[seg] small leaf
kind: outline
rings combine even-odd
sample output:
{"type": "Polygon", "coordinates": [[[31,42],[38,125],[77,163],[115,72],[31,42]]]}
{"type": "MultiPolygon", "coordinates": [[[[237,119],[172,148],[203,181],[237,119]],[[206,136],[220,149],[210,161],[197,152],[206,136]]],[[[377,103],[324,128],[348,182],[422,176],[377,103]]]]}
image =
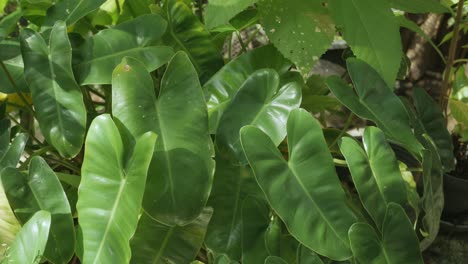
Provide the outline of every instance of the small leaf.
{"type": "Polygon", "coordinates": [[[23,59],[21,55],[20,43],[15,40],[4,40],[0,42],[0,59],[4,64],[6,68],[10,74],[16,86],[16,89],[11,82],[3,69],[0,69],[0,92],[9,94],[18,92],[18,90],[22,92],[29,92],[29,89],[25,79],[24,72],[24,66],[23,59]]]}
{"type": "Polygon", "coordinates": [[[67,34],[66,26],[64,22],[57,22],[52,29],[50,36],[49,46],[41,35],[29,29],[24,29],[21,34],[21,46],[25,67],[25,77],[30,87],[31,92],[38,122],[45,139],[56,148],[60,155],[66,158],[71,158],[75,156],[80,152],[84,139],[86,120],[86,111],[81,91],[74,78],[71,67],[72,52],[70,43],[67,34]]]}

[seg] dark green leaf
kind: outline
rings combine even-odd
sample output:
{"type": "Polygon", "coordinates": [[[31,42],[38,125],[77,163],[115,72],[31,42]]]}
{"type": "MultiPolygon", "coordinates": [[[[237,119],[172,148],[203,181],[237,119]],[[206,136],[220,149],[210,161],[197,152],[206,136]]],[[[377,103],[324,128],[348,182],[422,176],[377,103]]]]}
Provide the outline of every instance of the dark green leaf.
{"type": "Polygon", "coordinates": [[[299,107],[301,99],[301,86],[295,82],[286,84],[282,87],[279,86],[279,76],[276,71],[269,69],[263,69],[255,72],[247,78],[233,99],[231,103],[226,109],[220,120],[216,135],[216,145],[222,155],[229,158],[234,163],[247,164],[240,142],[239,132],[242,127],[248,125],[252,125],[259,128],[270,137],[274,144],[278,146],[286,135],[286,131],[285,127],[290,111],[299,107]]]}
{"type": "Polygon", "coordinates": [[[139,264],[142,263],[164,264],[169,263],[188,263],[194,260],[203,242],[207,227],[213,212],[212,208],[205,208],[200,215],[192,222],[184,226],[178,226],[170,227],[156,221],[144,212],[140,218],[136,232],[131,241],[132,254],[131,263],[139,264]]]}
{"type": "Polygon", "coordinates": [[[268,0],[259,2],[259,10],[261,19],[266,32],[271,41],[285,57],[291,60],[297,67],[303,76],[307,76],[320,57],[330,46],[333,40],[335,33],[335,28],[328,14],[328,9],[322,5],[322,1],[292,0],[268,0]]]}
{"type": "Polygon", "coordinates": [[[222,68],[208,81],[204,85],[205,96],[207,99],[208,110],[210,119],[210,131],[213,135],[218,127],[218,123],[224,111],[231,101],[234,96],[245,81],[249,76],[259,69],[268,68],[276,70],[279,74],[283,74],[288,70],[289,64],[273,46],[270,45],[255,49],[238,57],[230,62],[222,68]]]}
{"type": "Polygon", "coordinates": [[[47,10],[47,15],[44,22],[43,27],[52,27],[56,21],[60,20],[64,21],[68,25],[72,25],[80,19],[85,16],[89,13],[99,8],[99,6],[107,0],[62,0],[57,3],[47,10]]]}
{"type": "Polygon", "coordinates": [[[275,256],[269,256],[269,257],[265,259],[264,264],[288,264],[285,260],[279,257],[275,256]]]}
{"type": "Polygon", "coordinates": [[[241,131],[241,140],[245,153],[257,180],[271,206],[283,221],[288,229],[295,238],[309,248],[320,254],[336,260],[344,260],[351,257],[347,235],[348,228],[358,219],[346,204],[346,197],[336,174],[332,158],[329,152],[319,124],[310,114],[303,110],[298,109],[291,112],[287,125],[288,135],[289,161],[285,161],[280,153],[269,137],[256,127],[250,126],[244,127],[241,131]],[[296,210],[290,210],[293,204],[296,210]]]}
{"type": "Polygon", "coordinates": [[[67,34],[65,22],[57,22],[54,26],[51,32],[49,46],[41,35],[29,29],[24,29],[21,35],[21,48],[25,66],[25,77],[30,87],[34,104],[36,111],[36,117],[42,132],[47,142],[54,146],[63,157],[70,158],[76,156],[81,149],[84,139],[86,120],[86,111],[81,91],[74,78],[71,67],[72,52],[70,43],[67,34]]]}
{"type": "Polygon", "coordinates": [[[1,18],[0,23],[0,40],[4,39],[4,38],[8,37],[9,34],[14,31],[16,27],[19,20],[23,14],[23,12],[19,9],[1,18]]]}
{"type": "Polygon", "coordinates": [[[297,255],[297,264],[323,264],[323,263],[319,256],[314,252],[307,248],[302,245],[301,244],[298,248],[297,255]]]}
{"type": "Polygon", "coordinates": [[[75,245],[75,240],[74,225],[70,207],[67,198],[61,185],[57,177],[52,170],[42,158],[38,157],[34,157],[31,161],[29,168],[29,174],[27,175],[14,168],[7,168],[2,171],[1,177],[8,199],[18,218],[24,223],[35,213],[41,210],[50,211],[51,217],[50,236],[44,254],[45,257],[54,263],[68,263],[74,253],[75,245]]]}
{"type": "Polygon", "coordinates": [[[136,142],[133,153],[129,154],[121,139],[118,129],[109,115],[101,115],[94,119],[89,129],[85,145],[85,151],[82,169],[82,179],[79,187],[77,209],[79,217],[79,222],[83,236],[83,263],[128,263],[131,255],[129,241],[136,229],[141,206],[148,167],[152,156],[156,135],[151,132],[144,133],[136,142]]]}
{"type": "Polygon", "coordinates": [[[345,40],[350,45],[353,52],[356,56],[369,64],[383,77],[389,88],[393,89],[395,80],[399,69],[402,52],[402,48],[398,22],[393,13],[387,0],[331,0],[329,3],[332,16],[337,26],[343,34],[345,40]]]}
{"type": "Polygon", "coordinates": [[[167,22],[158,15],[142,15],[135,19],[120,24],[113,28],[103,30],[87,40],[85,44],[81,49],[82,61],[74,66],[80,84],[111,84],[112,72],[125,56],[133,57],[143,62],[148,71],[153,71],[169,61],[173,54],[172,48],[164,46],[156,46],[159,42],[167,27],[167,22]]]}
{"type": "Polygon", "coordinates": [[[23,59],[21,53],[20,45],[18,41],[8,40],[4,40],[0,42],[0,58],[13,79],[15,86],[13,86],[4,70],[0,68],[0,93],[14,93],[19,91],[14,87],[16,86],[21,92],[28,92],[29,90],[24,77],[24,68],[23,59]]]}
{"type": "Polygon", "coordinates": [[[266,240],[267,230],[270,222],[269,213],[269,209],[265,202],[260,202],[251,197],[247,197],[243,202],[242,209],[242,264],[251,264],[262,263],[269,255],[266,240]]]}
{"type": "Polygon", "coordinates": [[[207,80],[222,67],[223,61],[220,53],[211,41],[211,35],[193,13],[191,9],[185,4],[183,0],[165,0],[164,12],[168,22],[168,30],[164,39],[166,43],[172,46],[177,50],[181,50],[186,52],[193,64],[203,84],[207,80]]]}

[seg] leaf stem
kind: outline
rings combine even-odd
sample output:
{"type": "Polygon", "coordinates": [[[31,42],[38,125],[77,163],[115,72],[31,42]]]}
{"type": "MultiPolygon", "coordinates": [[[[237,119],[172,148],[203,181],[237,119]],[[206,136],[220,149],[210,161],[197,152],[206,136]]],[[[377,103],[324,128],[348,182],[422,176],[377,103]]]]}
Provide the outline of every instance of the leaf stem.
{"type": "Polygon", "coordinates": [[[354,116],[353,112],[352,114],[351,112],[343,128],[340,132],[340,133],[332,143],[330,144],[329,149],[330,149],[335,146],[335,145],[341,137],[345,134],[352,123],[354,116]]]}
{"type": "Polygon", "coordinates": [[[19,128],[25,132],[34,140],[40,145],[43,146],[44,144],[29,130],[24,127],[23,126],[20,122],[16,120],[13,116],[8,113],[7,115],[10,120],[17,125],[18,125],[19,128]]]}
{"type": "Polygon", "coordinates": [[[3,61],[0,60],[0,65],[7,76],[8,79],[11,84],[16,91],[18,95],[28,111],[34,116],[35,116],[35,112],[34,111],[27,100],[23,94],[19,89],[15,82],[10,73],[3,62],[3,61]]]}

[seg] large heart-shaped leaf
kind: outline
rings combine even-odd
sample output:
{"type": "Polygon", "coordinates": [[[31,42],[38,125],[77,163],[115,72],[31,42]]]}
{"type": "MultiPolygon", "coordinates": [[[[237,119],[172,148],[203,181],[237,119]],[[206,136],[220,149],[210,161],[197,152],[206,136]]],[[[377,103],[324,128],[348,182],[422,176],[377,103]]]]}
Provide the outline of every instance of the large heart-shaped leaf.
{"type": "Polygon", "coordinates": [[[268,136],[258,128],[251,126],[244,127],[241,131],[241,142],[248,160],[259,184],[272,208],[284,222],[286,226],[293,236],[304,245],[320,254],[336,260],[344,260],[351,257],[348,241],[348,229],[356,221],[356,217],[347,204],[346,195],[339,182],[334,166],[332,157],[329,151],[319,124],[310,114],[300,108],[291,112],[287,125],[288,137],[289,161],[284,160],[282,155],[268,136]]]}
{"type": "Polygon", "coordinates": [[[261,69],[249,76],[237,93],[230,104],[226,109],[219,123],[216,135],[216,145],[221,155],[229,158],[233,163],[246,164],[247,162],[241,146],[239,132],[242,127],[248,125],[252,125],[259,128],[270,137],[274,144],[278,146],[286,135],[286,131],[285,127],[288,116],[291,110],[299,107],[301,99],[301,86],[297,83],[293,82],[287,84],[282,87],[279,86],[279,76],[277,72],[271,69],[261,69]]]}
{"type": "Polygon", "coordinates": [[[43,24],[44,27],[52,27],[56,21],[61,20],[65,21],[67,25],[71,25],[78,21],[81,18],[85,16],[89,13],[99,8],[106,0],[61,0],[47,10],[47,15],[43,24]]]}
{"type": "Polygon", "coordinates": [[[214,210],[214,212],[210,222],[205,240],[205,244],[210,251],[220,254],[226,254],[232,259],[241,260],[242,224],[242,205],[244,200],[248,195],[258,197],[262,195],[251,172],[251,169],[246,166],[232,166],[229,161],[224,160],[218,155],[216,155],[216,168],[214,178],[213,186],[208,203],[214,210]]]}
{"type": "Polygon", "coordinates": [[[259,2],[258,5],[260,16],[267,35],[271,41],[285,57],[291,60],[297,67],[303,76],[307,77],[312,68],[318,61],[321,55],[327,51],[333,40],[335,33],[335,27],[331,19],[328,14],[328,9],[323,5],[322,1],[312,0],[265,0],[259,2]]]}
{"type": "Polygon", "coordinates": [[[383,225],[388,203],[393,202],[403,205],[406,203],[406,188],[404,180],[401,175],[398,163],[394,153],[390,146],[385,139],[383,132],[377,128],[373,127],[368,127],[364,132],[363,140],[366,153],[353,138],[343,137],[339,147],[347,162],[356,188],[360,198],[364,206],[381,231],[383,225]]]}
{"type": "Polygon", "coordinates": [[[131,254],[129,241],[136,229],[142,201],[148,167],[151,159],[156,138],[154,133],[148,132],[139,137],[135,144],[132,153],[128,153],[129,147],[123,144],[119,131],[109,115],[101,115],[94,119],[90,126],[85,145],[85,151],[82,169],[82,178],[78,192],[77,210],[79,217],[79,223],[82,231],[83,253],[82,262],[87,263],[129,263],[131,254]]]}
{"type": "Polygon", "coordinates": [[[165,43],[169,44],[177,50],[180,50],[186,52],[193,64],[203,83],[207,80],[222,67],[223,63],[220,50],[218,51],[211,39],[210,33],[206,30],[201,22],[197,18],[189,6],[187,6],[184,0],[165,0],[163,10],[164,10],[164,14],[168,21],[168,29],[164,39],[165,43]]]}
{"type": "Polygon", "coordinates": [[[409,263],[422,264],[423,262],[419,249],[418,240],[411,223],[405,213],[404,209],[399,205],[394,203],[390,203],[387,208],[386,215],[383,224],[382,239],[379,238],[371,226],[365,223],[357,223],[352,226],[349,231],[350,244],[355,257],[360,263],[391,264],[409,263]]]}
{"type": "Polygon", "coordinates": [[[399,29],[399,25],[393,13],[387,0],[331,0],[329,3],[331,14],[337,26],[343,34],[346,41],[350,46],[356,56],[369,64],[382,76],[388,86],[387,89],[393,90],[394,84],[400,65],[402,53],[402,47],[399,29]]]}
{"type": "Polygon", "coordinates": [[[138,264],[143,263],[165,264],[166,263],[188,263],[194,260],[202,245],[209,221],[213,212],[212,208],[205,208],[200,215],[192,222],[184,226],[175,226],[171,227],[157,222],[144,212],[140,218],[136,232],[131,241],[132,253],[132,258],[130,263],[138,264]]]}
{"type": "Polygon", "coordinates": [[[121,123],[125,124],[132,137],[137,138],[142,132],[153,131],[157,133],[159,137],[155,150],[155,154],[150,166],[143,205],[147,213],[159,221],[168,225],[185,225],[198,217],[206,203],[211,187],[214,170],[213,151],[213,144],[209,135],[208,126],[208,116],[204,98],[197,74],[185,52],[178,52],[171,60],[162,79],[158,98],[156,99],[151,77],[141,62],[127,58],[115,69],[113,77],[113,114],[121,123]]]}
{"type": "Polygon", "coordinates": [[[424,131],[419,131],[420,134],[426,133],[430,136],[436,145],[444,167],[444,171],[451,171],[455,168],[454,148],[451,136],[446,127],[446,121],[438,104],[421,88],[415,88],[413,94],[414,104],[418,118],[423,126],[424,131]]]}
{"type": "Polygon", "coordinates": [[[352,58],[347,60],[347,66],[357,94],[349,87],[337,76],[329,77],[326,82],[327,85],[340,102],[350,109],[354,113],[362,118],[370,120],[376,123],[378,127],[384,131],[388,138],[395,141],[419,157],[422,146],[413,134],[408,113],[400,100],[388,87],[380,76],[371,66],[360,60],[352,58]]]}
{"type": "Polygon", "coordinates": [[[11,76],[15,84],[15,86],[12,84],[4,70],[0,68],[0,92],[5,93],[14,93],[19,91],[23,92],[27,92],[29,90],[24,77],[24,68],[23,59],[21,53],[20,45],[18,41],[8,40],[4,40],[0,42],[0,59],[4,64],[8,72],[11,76]]]}
{"type": "Polygon", "coordinates": [[[8,168],[3,170],[1,174],[1,179],[5,189],[9,201],[17,216],[22,222],[26,222],[32,215],[38,211],[43,210],[50,212],[51,216],[50,238],[48,241],[44,256],[54,263],[68,263],[74,253],[75,245],[75,240],[74,225],[70,207],[66,196],[59,180],[52,170],[42,158],[38,157],[33,157],[29,167],[29,174],[24,174],[15,168],[8,168]]]}
{"type": "Polygon", "coordinates": [[[50,36],[49,46],[41,35],[29,29],[24,29],[21,34],[21,48],[25,66],[24,74],[30,88],[36,113],[36,117],[42,132],[47,142],[54,146],[63,157],[70,158],[76,156],[81,149],[84,139],[86,120],[86,111],[81,91],[74,78],[71,67],[72,52],[70,43],[67,34],[66,24],[63,22],[57,22],[52,29],[50,36]]]}
{"type": "Polygon", "coordinates": [[[148,71],[152,71],[167,63],[174,53],[170,47],[162,46],[156,46],[159,42],[167,27],[167,22],[160,16],[155,14],[149,15],[140,16],[132,20],[120,24],[113,28],[103,30],[87,40],[81,49],[81,53],[83,58],[78,64],[74,65],[74,69],[77,75],[80,84],[111,84],[112,72],[125,56],[131,56],[143,62],[148,71]]]}
{"type": "Polygon", "coordinates": [[[49,212],[41,210],[35,213],[24,225],[18,233],[9,250],[7,256],[4,260],[8,263],[19,263],[30,264],[39,263],[44,252],[49,235],[49,230],[51,222],[51,216],[49,212]]]}
{"type": "Polygon", "coordinates": [[[261,47],[248,52],[236,58],[227,64],[222,68],[208,81],[204,85],[205,95],[207,99],[207,103],[210,121],[210,132],[214,134],[218,125],[218,123],[224,111],[231,101],[234,96],[245,81],[251,74],[260,69],[267,68],[274,69],[280,74],[284,74],[290,65],[278,51],[273,46],[269,45],[267,46],[261,47]]]}

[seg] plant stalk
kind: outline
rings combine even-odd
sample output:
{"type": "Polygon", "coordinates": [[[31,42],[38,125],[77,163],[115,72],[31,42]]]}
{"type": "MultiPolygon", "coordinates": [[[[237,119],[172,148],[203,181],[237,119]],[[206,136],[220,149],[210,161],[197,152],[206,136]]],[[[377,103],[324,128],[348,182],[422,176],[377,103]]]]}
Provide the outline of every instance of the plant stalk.
{"type": "Polygon", "coordinates": [[[34,116],[35,116],[35,112],[34,111],[27,100],[23,94],[19,89],[16,84],[10,73],[3,62],[3,61],[0,60],[0,65],[7,76],[8,79],[11,84],[17,92],[18,95],[28,111],[34,116]]]}

